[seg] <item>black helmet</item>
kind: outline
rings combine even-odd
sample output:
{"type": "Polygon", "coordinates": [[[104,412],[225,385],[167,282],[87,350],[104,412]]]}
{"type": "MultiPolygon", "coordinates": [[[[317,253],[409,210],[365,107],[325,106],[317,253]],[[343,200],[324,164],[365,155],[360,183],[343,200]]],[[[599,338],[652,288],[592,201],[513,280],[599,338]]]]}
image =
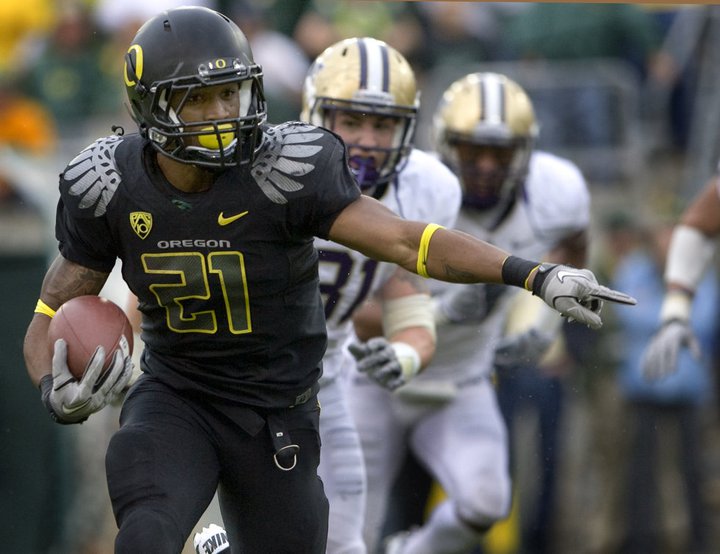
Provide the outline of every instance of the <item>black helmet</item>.
{"type": "Polygon", "coordinates": [[[247,39],[238,26],[227,17],[210,9],[194,6],[168,10],[147,21],[138,31],[125,57],[124,79],[132,116],[139,126],[140,133],[151,141],[156,150],[176,160],[196,165],[220,168],[251,162],[261,137],[260,125],[266,120],[266,107],[263,90],[261,67],[255,63],[247,39]],[[240,86],[240,110],[236,118],[186,123],[178,116],[187,99],[197,87],[220,85],[235,82],[240,86]],[[184,138],[201,135],[201,146],[187,145],[184,138]],[[179,105],[172,107],[170,101],[172,94],[182,92],[179,105]]]}

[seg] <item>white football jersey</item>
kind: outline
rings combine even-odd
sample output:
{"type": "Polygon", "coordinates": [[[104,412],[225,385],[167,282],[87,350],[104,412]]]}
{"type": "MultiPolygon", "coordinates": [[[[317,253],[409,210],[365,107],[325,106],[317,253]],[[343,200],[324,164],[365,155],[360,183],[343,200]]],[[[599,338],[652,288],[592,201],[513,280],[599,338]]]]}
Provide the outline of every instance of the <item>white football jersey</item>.
{"type": "MultiPolygon", "coordinates": [[[[342,367],[342,345],[353,335],[352,314],[370,295],[381,288],[397,268],[395,264],[376,261],[336,243],[318,238],[314,243],[320,254],[319,276],[328,328],[328,347],[323,362],[323,380],[334,379],[339,375],[342,367]]],[[[412,151],[407,164],[395,182],[389,185],[380,201],[391,210],[406,219],[439,224],[446,227],[454,227],[461,202],[461,190],[458,180],[450,170],[433,155],[416,149],[412,151]]]]}
{"type": "MultiPolygon", "coordinates": [[[[461,209],[456,228],[493,244],[517,256],[532,260],[542,260],[561,240],[587,228],[590,220],[590,194],[584,178],[578,168],[568,160],[543,152],[534,152],[531,159],[529,173],[522,195],[511,210],[495,229],[489,230],[483,227],[472,209],[461,209]]],[[[413,384],[417,382],[418,391],[434,387],[437,381],[460,383],[490,375],[495,343],[502,334],[507,310],[503,308],[520,289],[508,286],[506,292],[487,318],[480,323],[439,325],[437,329],[437,350],[431,364],[402,389],[412,394],[413,384]]],[[[433,295],[442,292],[446,287],[465,286],[431,280],[430,285],[433,295]]]]}

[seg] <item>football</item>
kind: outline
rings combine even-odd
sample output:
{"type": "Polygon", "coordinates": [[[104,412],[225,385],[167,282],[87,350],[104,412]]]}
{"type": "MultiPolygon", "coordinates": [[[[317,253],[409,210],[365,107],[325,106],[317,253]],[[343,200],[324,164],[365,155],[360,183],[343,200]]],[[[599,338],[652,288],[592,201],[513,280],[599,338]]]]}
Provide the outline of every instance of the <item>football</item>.
{"type": "Polygon", "coordinates": [[[76,379],[81,379],[97,347],[103,346],[106,354],[100,382],[105,378],[105,372],[111,367],[114,354],[119,348],[126,357],[132,355],[133,343],[133,331],[128,317],[118,305],[107,299],[93,295],[74,297],[62,305],[50,322],[48,333],[50,350],[53,351],[56,340],[62,338],[67,342],[67,364],[70,371],[76,379]]]}

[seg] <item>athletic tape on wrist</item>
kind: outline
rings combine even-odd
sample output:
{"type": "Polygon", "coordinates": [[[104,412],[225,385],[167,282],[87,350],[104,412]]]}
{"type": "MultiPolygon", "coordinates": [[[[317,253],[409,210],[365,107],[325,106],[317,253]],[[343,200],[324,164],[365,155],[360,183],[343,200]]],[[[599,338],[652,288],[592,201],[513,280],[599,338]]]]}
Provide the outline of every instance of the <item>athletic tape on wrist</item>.
{"type": "Polygon", "coordinates": [[[419,353],[413,347],[406,343],[402,342],[392,342],[391,345],[400,364],[402,371],[403,378],[407,382],[418,373],[421,367],[421,361],[419,353]]]}
{"type": "Polygon", "coordinates": [[[667,255],[664,277],[666,282],[681,286],[691,292],[695,291],[705,272],[713,256],[715,248],[715,241],[705,235],[695,228],[684,225],[678,225],[673,232],[667,255]]]}
{"type": "Polygon", "coordinates": [[[691,297],[687,292],[679,290],[672,290],[667,292],[663,300],[660,315],[660,322],[664,323],[671,320],[677,320],[688,321],[690,316],[691,308],[691,297]]]}
{"type": "Polygon", "coordinates": [[[423,277],[428,278],[427,266],[428,252],[430,241],[434,233],[439,229],[444,228],[440,225],[431,223],[426,226],[422,234],[418,251],[417,266],[416,265],[417,273],[423,277]]]}

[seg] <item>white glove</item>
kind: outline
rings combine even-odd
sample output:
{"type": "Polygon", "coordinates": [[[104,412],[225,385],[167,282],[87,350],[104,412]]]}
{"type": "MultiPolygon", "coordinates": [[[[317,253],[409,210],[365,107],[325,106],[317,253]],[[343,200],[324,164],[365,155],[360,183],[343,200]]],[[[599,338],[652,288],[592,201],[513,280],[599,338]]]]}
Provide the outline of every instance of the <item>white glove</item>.
{"type": "Polygon", "coordinates": [[[687,347],[695,359],[700,360],[702,356],[700,345],[687,320],[673,319],[665,322],[651,339],[645,351],[642,361],[642,368],[643,376],[648,380],[657,380],[676,372],[678,354],[681,348],[687,347]]]}
{"type": "Polygon", "coordinates": [[[419,371],[421,363],[419,355],[416,350],[406,343],[398,342],[391,343],[383,337],[373,337],[365,343],[353,343],[348,346],[350,353],[356,358],[358,371],[365,373],[373,380],[382,386],[392,391],[403,385],[419,371]]]}
{"type": "Polygon", "coordinates": [[[67,344],[62,338],[55,342],[52,363],[52,376],[48,375],[42,378],[40,385],[43,402],[52,417],[56,422],[64,424],[80,423],[118,397],[125,389],[132,374],[132,362],[130,357],[123,357],[121,350],[116,352],[111,366],[103,378],[102,371],[105,354],[103,347],[98,346],[82,378],[78,380],[71,374],[67,366],[67,344]]]}
{"type": "Polygon", "coordinates": [[[564,265],[542,264],[538,270],[533,283],[533,294],[540,297],[549,305],[571,321],[576,321],[598,330],[602,325],[600,314],[604,300],[629,305],[634,305],[638,302],[632,297],[623,293],[598,284],[595,276],[589,269],[579,269],[564,265]]]}
{"type": "Polygon", "coordinates": [[[494,353],[494,366],[499,370],[507,370],[521,366],[531,365],[537,363],[553,342],[555,335],[554,333],[546,333],[532,327],[528,331],[504,337],[497,342],[494,353]]]}

